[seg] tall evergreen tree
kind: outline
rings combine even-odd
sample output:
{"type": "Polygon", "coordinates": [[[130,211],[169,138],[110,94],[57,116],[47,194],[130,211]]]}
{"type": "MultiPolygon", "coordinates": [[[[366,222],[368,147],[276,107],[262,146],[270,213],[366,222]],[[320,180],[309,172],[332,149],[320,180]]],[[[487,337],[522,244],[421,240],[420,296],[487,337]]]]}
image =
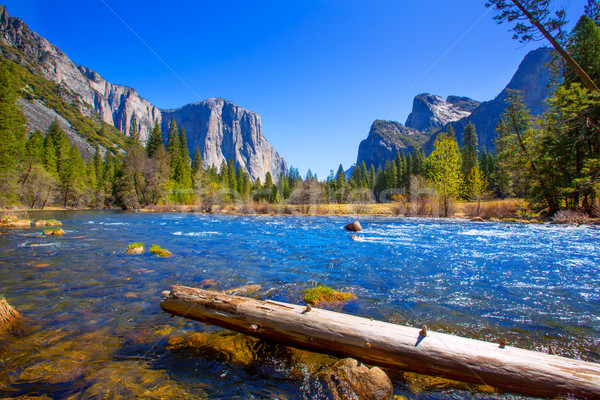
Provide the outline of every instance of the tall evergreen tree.
{"type": "Polygon", "coordinates": [[[464,185],[462,190],[465,197],[470,197],[473,191],[474,182],[470,182],[471,172],[478,164],[478,140],[474,125],[470,121],[465,128],[461,150],[461,169],[464,185]]]}
{"type": "Polygon", "coordinates": [[[192,174],[195,175],[201,171],[202,167],[202,157],[199,149],[197,145],[195,148],[192,165],[192,174]]]}
{"type": "Polygon", "coordinates": [[[148,157],[152,157],[159,147],[164,147],[160,125],[157,120],[153,129],[147,141],[146,148],[147,153],[148,157]]]}

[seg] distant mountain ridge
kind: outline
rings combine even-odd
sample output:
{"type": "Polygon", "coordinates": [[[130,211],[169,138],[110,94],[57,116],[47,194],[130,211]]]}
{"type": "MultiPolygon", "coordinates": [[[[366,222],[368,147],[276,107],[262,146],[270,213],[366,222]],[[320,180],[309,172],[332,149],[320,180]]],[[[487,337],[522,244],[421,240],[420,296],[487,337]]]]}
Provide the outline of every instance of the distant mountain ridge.
{"type": "Polygon", "coordinates": [[[526,55],[508,84],[499,95],[492,100],[480,103],[467,97],[449,96],[445,101],[439,96],[424,93],[416,96],[413,102],[413,109],[406,122],[406,126],[394,121],[375,121],[371,127],[368,136],[360,144],[357,159],[357,165],[364,161],[368,165],[383,166],[387,160],[394,159],[398,151],[412,151],[412,148],[422,148],[427,155],[432,151],[437,134],[448,129],[449,123],[453,126],[457,140],[461,144],[465,126],[471,121],[475,126],[479,141],[479,147],[493,150],[497,124],[506,107],[505,101],[509,89],[522,91],[525,104],[533,115],[541,115],[546,109],[545,99],[551,94],[551,77],[549,65],[554,56],[554,50],[543,47],[532,51],[526,55]]]}
{"type": "MultiPolygon", "coordinates": [[[[281,172],[287,172],[287,164],[262,135],[260,116],[226,101],[210,99],[173,110],[165,110],[166,118],[158,108],[142,97],[133,88],[113,84],[100,76],[97,72],[73,62],[57,47],[33,31],[20,19],[9,15],[5,7],[0,4],[0,56],[26,68],[30,73],[57,84],[65,101],[70,104],[75,104],[79,112],[92,120],[101,120],[128,136],[134,119],[139,124],[141,141],[146,141],[156,122],[165,127],[173,116],[182,119],[180,125],[185,126],[191,155],[196,145],[205,150],[203,161],[204,166],[214,164],[218,166],[223,157],[233,158],[235,164],[244,167],[253,179],[259,178],[263,179],[267,171],[276,179],[281,172]],[[197,111],[197,116],[190,115],[197,111]]],[[[59,122],[87,159],[94,147],[76,134],[81,134],[64,117],[54,106],[40,101],[32,92],[29,103],[20,102],[28,120],[27,125],[29,130],[41,129],[43,133],[53,119],[58,116],[59,122]]],[[[117,143],[124,143],[121,138],[117,143]]]]}

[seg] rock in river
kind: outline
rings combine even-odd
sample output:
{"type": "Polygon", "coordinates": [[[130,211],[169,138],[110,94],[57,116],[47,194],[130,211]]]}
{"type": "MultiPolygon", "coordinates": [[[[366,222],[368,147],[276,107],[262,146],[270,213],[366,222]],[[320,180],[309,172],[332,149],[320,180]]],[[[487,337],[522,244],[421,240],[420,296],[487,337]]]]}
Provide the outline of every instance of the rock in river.
{"type": "Polygon", "coordinates": [[[345,224],[345,229],[352,232],[357,232],[362,230],[362,227],[358,220],[351,223],[346,225],[345,224]]]}

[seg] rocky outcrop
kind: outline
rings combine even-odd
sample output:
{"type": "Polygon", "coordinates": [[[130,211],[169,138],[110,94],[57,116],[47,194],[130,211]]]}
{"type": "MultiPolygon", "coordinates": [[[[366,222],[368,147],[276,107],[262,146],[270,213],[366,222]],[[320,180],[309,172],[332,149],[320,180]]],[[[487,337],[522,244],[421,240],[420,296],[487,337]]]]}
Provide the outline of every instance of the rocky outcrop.
{"type": "Polygon", "coordinates": [[[376,120],[371,126],[368,137],[360,143],[356,165],[360,165],[364,161],[367,166],[372,165],[383,168],[386,161],[395,159],[397,153],[402,151],[409,152],[414,148],[420,148],[429,137],[429,135],[407,127],[398,122],[390,121],[376,120]]]}
{"type": "MultiPolygon", "coordinates": [[[[73,128],[69,122],[55,111],[45,106],[44,103],[38,100],[28,101],[22,98],[17,101],[26,119],[26,127],[30,133],[38,130],[44,134],[55,119],[57,120],[62,130],[65,132],[71,143],[75,143],[81,155],[86,162],[94,156],[95,152],[95,148],[81,137],[73,128]]],[[[105,149],[99,145],[100,152],[104,155],[105,149]]]]}
{"type": "Polygon", "coordinates": [[[192,155],[197,147],[200,151],[204,166],[214,165],[219,167],[223,160],[233,159],[236,166],[240,166],[248,172],[252,180],[259,178],[264,182],[266,173],[270,172],[274,180],[287,171],[287,166],[284,160],[267,141],[261,132],[261,119],[259,115],[236,105],[226,100],[217,98],[212,98],[201,102],[190,104],[175,110],[162,110],[162,127],[163,133],[167,132],[170,121],[174,118],[179,128],[183,126],[186,132],[188,147],[192,155]]]}
{"type": "Polygon", "coordinates": [[[439,96],[426,93],[417,95],[414,99],[412,111],[408,117],[405,126],[423,132],[434,130],[438,130],[451,122],[457,121],[469,115],[480,103],[467,97],[449,96],[446,101],[439,96]]]}
{"type": "Polygon", "coordinates": [[[146,139],[156,120],[160,121],[161,115],[159,110],[149,102],[138,95],[134,89],[120,85],[115,85],[107,81],[94,71],[74,63],[57,47],[50,43],[45,39],[29,29],[21,19],[9,16],[5,7],[0,6],[0,43],[11,47],[11,51],[0,50],[1,54],[7,59],[11,59],[36,71],[36,73],[49,80],[58,83],[63,84],[79,96],[80,101],[79,108],[85,116],[93,112],[97,113],[103,121],[113,125],[127,135],[134,117],[141,126],[140,138],[146,139]]]}
{"type": "MultiPolygon", "coordinates": [[[[541,115],[547,107],[544,101],[551,93],[550,83],[551,73],[548,65],[554,57],[554,51],[549,48],[540,48],[528,53],[523,60],[511,80],[505,88],[495,99],[481,103],[469,116],[452,123],[459,144],[461,144],[465,126],[470,122],[474,124],[478,135],[480,148],[484,147],[488,150],[493,150],[496,136],[496,127],[501,115],[506,108],[506,100],[509,89],[522,91],[524,103],[533,115],[541,115]]],[[[426,154],[432,151],[436,135],[432,135],[424,147],[426,154]]],[[[446,130],[447,126],[441,129],[446,130]]]]}

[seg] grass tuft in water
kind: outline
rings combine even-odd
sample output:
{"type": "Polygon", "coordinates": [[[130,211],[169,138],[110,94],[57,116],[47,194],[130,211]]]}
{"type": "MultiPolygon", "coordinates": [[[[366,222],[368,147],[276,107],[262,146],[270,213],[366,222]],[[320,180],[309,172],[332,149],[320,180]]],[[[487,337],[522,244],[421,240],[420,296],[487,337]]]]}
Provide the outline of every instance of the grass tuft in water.
{"type": "Polygon", "coordinates": [[[159,245],[153,244],[150,250],[150,252],[160,257],[168,257],[172,256],[172,253],[169,251],[160,247],[159,245]]]}
{"type": "Polygon", "coordinates": [[[304,290],[304,301],[308,304],[314,305],[315,306],[321,303],[326,302],[326,303],[333,302],[341,302],[356,298],[355,294],[349,293],[336,291],[329,287],[319,285],[313,288],[308,288],[304,290]]]}
{"type": "Polygon", "coordinates": [[[135,242],[137,243],[132,243],[128,245],[126,252],[126,254],[132,255],[135,254],[140,254],[144,252],[144,247],[143,243],[139,242],[135,242]]]}

